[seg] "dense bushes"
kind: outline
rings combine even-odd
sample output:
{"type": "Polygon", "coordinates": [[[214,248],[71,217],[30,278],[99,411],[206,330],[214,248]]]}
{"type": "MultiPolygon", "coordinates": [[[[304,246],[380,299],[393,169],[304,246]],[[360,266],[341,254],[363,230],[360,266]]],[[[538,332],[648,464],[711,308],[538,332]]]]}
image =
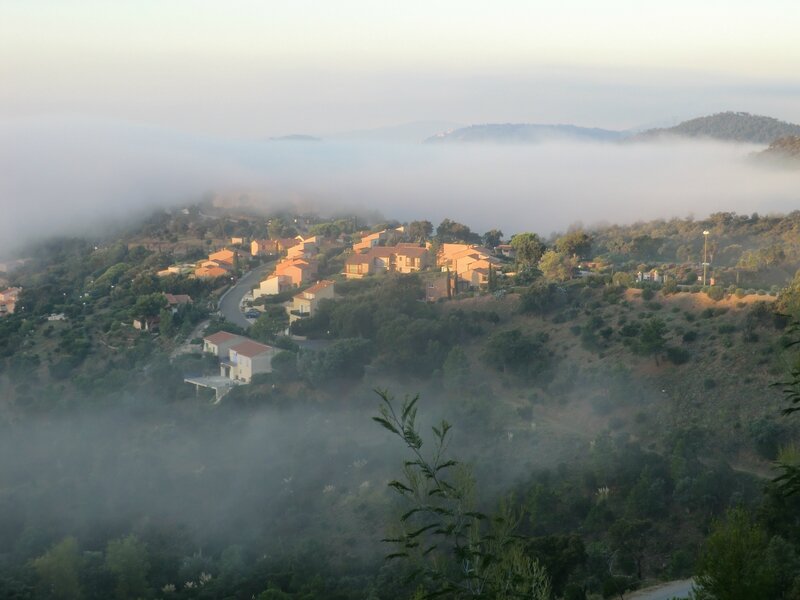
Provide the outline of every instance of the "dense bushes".
{"type": "Polygon", "coordinates": [[[489,365],[500,371],[506,371],[525,378],[532,378],[540,374],[550,366],[552,359],[551,354],[546,346],[547,338],[543,333],[535,337],[523,333],[518,329],[513,329],[492,334],[488,339],[485,347],[484,358],[489,365]]]}

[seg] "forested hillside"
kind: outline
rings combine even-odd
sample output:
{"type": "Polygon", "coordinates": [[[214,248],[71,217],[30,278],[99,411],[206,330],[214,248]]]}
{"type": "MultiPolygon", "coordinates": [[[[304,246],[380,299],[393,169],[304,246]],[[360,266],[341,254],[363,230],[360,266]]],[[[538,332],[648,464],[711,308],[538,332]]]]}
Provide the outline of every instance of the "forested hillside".
{"type": "Polygon", "coordinates": [[[756,144],[769,144],[780,137],[800,135],[800,125],[786,122],[770,117],[755,115],[743,112],[736,112],[728,111],[685,121],[673,127],[648,130],[630,139],[637,141],[641,141],[670,136],[679,137],[700,138],[756,144]]]}
{"type": "MultiPolygon", "coordinates": [[[[271,220],[191,211],[154,215],[120,240],[58,240],[31,248],[24,266],[5,276],[23,291],[16,312],[2,318],[0,390],[0,596],[11,598],[411,598],[420,587],[460,597],[459,543],[473,532],[481,541],[468,552],[493,586],[506,583],[492,561],[514,572],[513,585],[535,585],[538,598],[616,598],[651,582],[713,572],[713,550],[747,527],[761,556],[757,571],[774,597],[789,597],[800,571],[795,560],[797,500],[770,483],[772,460],[784,459],[798,433],[796,419],[780,415],[787,402],[775,383],[785,380],[797,358],[791,321],[800,315],[798,215],[761,217],[720,213],[703,220],[680,219],[573,231],[545,240],[532,233],[517,234],[503,245],[503,233],[492,229],[482,236],[452,220],[407,223],[403,235],[442,248],[447,244],[483,241],[495,257],[486,283],[426,302],[426,293],[451,272],[431,267],[412,274],[389,273],[346,280],[340,273],[356,231],[351,218],[330,221],[311,215],[275,215],[271,220]],[[198,338],[220,330],[240,331],[215,313],[217,300],[231,284],[230,278],[202,279],[187,275],[158,276],[167,265],[269,227],[275,235],[316,234],[343,242],[324,254],[321,265],[337,293],[284,333],[286,293],[264,298],[249,335],[278,349],[271,368],[214,403],[213,394],[183,382],[187,374],[219,372],[218,363],[199,351],[198,338]],[[159,333],[133,329],[131,319],[146,313],[160,316],[159,333]],[[380,427],[381,407],[393,407],[408,426],[380,427]],[[193,303],[173,312],[163,303],[164,293],[191,295],[193,303]],[[435,547],[415,564],[416,540],[435,547]],[[710,254],[707,284],[701,285],[703,252],[710,254]],[[437,493],[422,507],[415,487],[437,493]],[[403,399],[418,394],[421,399],[403,412],[403,399]],[[402,465],[408,460],[421,469],[414,477],[402,465]],[[437,454],[437,436],[449,440],[437,454]]],[[[272,257],[248,257],[238,263],[239,272],[270,264],[272,257]]]]}

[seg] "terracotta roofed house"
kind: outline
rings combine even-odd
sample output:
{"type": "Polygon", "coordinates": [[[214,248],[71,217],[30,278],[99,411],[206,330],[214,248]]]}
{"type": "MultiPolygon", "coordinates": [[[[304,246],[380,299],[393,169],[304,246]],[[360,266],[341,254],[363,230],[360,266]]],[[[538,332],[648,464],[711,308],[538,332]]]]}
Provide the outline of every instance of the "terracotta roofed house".
{"type": "Polygon", "coordinates": [[[228,355],[228,350],[233,346],[248,339],[245,337],[224,331],[219,331],[204,338],[203,351],[218,357],[224,357],[228,355]]]}
{"type": "Polygon", "coordinates": [[[170,308],[172,309],[173,313],[177,311],[179,306],[192,303],[192,300],[190,296],[185,294],[180,294],[174,295],[169,293],[165,293],[164,295],[170,308]]]}
{"type": "Polygon", "coordinates": [[[429,252],[427,248],[418,246],[413,244],[399,244],[395,249],[395,270],[401,273],[410,273],[418,271],[428,266],[429,252]]]}
{"type": "Polygon", "coordinates": [[[283,275],[289,278],[292,285],[298,286],[311,281],[316,275],[318,267],[316,261],[307,259],[293,259],[283,261],[276,266],[275,275],[283,275]]]}
{"type": "Polygon", "coordinates": [[[345,261],[344,274],[346,278],[361,278],[367,275],[384,272],[390,272],[411,273],[416,272],[427,266],[429,253],[428,249],[414,244],[403,244],[396,246],[376,246],[363,253],[350,255],[345,261]]]}
{"type": "Polygon", "coordinates": [[[276,240],[266,239],[254,239],[250,245],[252,256],[259,256],[277,254],[278,252],[278,245],[276,240]]]}
{"type": "Polygon", "coordinates": [[[234,257],[236,256],[236,252],[226,249],[225,249],[209,254],[208,259],[215,262],[222,264],[226,264],[232,267],[234,262],[234,257]]]}
{"type": "Polygon", "coordinates": [[[222,359],[220,363],[220,374],[233,380],[250,383],[254,375],[261,373],[267,373],[272,372],[271,361],[276,352],[273,347],[244,338],[241,342],[230,347],[227,359],[222,359]]]}
{"type": "Polygon", "coordinates": [[[322,299],[334,299],[334,282],[329,280],[322,280],[303,291],[295,295],[291,306],[287,307],[290,323],[302,318],[313,315],[322,299]]]}
{"type": "Polygon", "coordinates": [[[195,271],[195,277],[200,278],[215,278],[229,275],[230,271],[222,267],[218,266],[212,266],[208,265],[198,267],[195,271]]]}

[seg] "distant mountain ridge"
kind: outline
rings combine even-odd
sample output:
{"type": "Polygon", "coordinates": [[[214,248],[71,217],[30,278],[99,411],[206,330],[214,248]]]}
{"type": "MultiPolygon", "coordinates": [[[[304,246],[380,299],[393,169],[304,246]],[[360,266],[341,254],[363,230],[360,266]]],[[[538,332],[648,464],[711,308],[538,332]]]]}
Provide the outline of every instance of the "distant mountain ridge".
{"type": "Polygon", "coordinates": [[[648,130],[631,137],[629,141],[648,141],[662,137],[677,137],[700,138],[747,143],[769,144],[781,137],[800,135],[800,125],[793,124],[770,117],[741,112],[728,111],[685,121],[673,127],[648,130]]]}
{"type": "Polygon", "coordinates": [[[582,127],[568,124],[507,124],[489,124],[473,125],[440,133],[426,139],[426,143],[533,143],[561,139],[582,140],[611,142],[623,139],[627,134],[626,132],[597,128],[582,127]]]}
{"type": "Polygon", "coordinates": [[[416,121],[401,124],[369,129],[346,131],[328,135],[326,138],[343,141],[353,141],[407,143],[417,143],[441,131],[459,128],[462,124],[449,121],[416,121]]]}
{"type": "Polygon", "coordinates": [[[425,139],[424,143],[470,143],[529,144],[562,139],[567,140],[609,142],[624,141],[634,142],[653,141],[663,138],[683,138],[706,139],[743,143],[769,144],[778,139],[789,136],[800,136],[800,125],[783,121],[770,117],[741,112],[728,111],[684,121],[672,127],[648,129],[637,133],[629,130],[614,130],[565,124],[536,124],[514,123],[473,125],[449,130],[425,139]]]}

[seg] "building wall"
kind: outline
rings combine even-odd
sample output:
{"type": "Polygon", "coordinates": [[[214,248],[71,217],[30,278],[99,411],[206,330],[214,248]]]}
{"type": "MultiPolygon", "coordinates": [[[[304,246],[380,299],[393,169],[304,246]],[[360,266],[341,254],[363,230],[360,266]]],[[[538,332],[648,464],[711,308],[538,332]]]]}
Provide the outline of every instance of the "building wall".
{"type": "Polygon", "coordinates": [[[259,288],[254,289],[253,297],[256,298],[266,295],[275,295],[280,293],[284,290],[286,285],[285,280],[282,280],[281,276],[272,276],[260,282],[259,288]]]}
{"type": "Polygon", "coordinates": [[[204,352],[213,354],[214,356],[221,357],[228,355],[230,348],[243,340],[240,336],[235,338],[219,343],[221,344],[216,345],[204,339],[204,344],[203,348],[204,352]]]}

